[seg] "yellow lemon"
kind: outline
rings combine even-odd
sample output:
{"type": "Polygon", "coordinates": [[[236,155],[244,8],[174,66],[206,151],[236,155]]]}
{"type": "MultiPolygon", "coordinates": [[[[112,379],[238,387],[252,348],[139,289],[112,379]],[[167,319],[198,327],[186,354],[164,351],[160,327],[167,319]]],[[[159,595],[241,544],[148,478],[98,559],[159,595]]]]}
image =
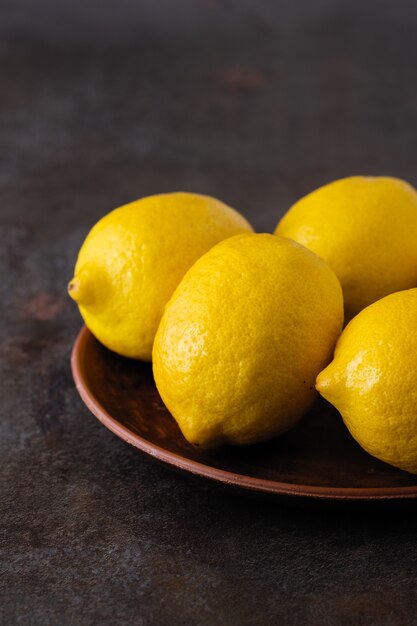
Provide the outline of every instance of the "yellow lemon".
{"type": "Polygon", "coordinates": [[[80,250],[75,269],[75,274],[69,285],[69,294],[78,303],[81,314],[92,333],[108,348],[124,356],[146,360],[151,359],[153,341],[165,305],[188,268],[203,254],[223,239],[253,229],[243,216],[220,201],[208,196],[186,193],[171,193],[147,197],[119,208],[106,215],[92,228],[80,250]]]}
{"type": "Polygon", "coordinates": [[[234,237],[219,244],[197,261],[180,283],[166,307],[155,340],[153,355],[154,376],[160,395],[189,442],[204,447],[213,447],[224,443],[242,445],[268,439],[291,428],[309,408],[316,396],[314,387],[316,375],[330,359],[343,322],[343,303],[341,287],[335,275],[325,262],[305,248],[289,240],[266,234],[246,234],[234,237]]]}
{"type": "Polygon", "coordinates": [[[318,376],[316,386],[320,393],[339,410],[345,423],[352,435],[367,452],[385,462],[413,473],[417,473],[417,387],[416,383],[417,361],[417,337],[416,333],[417,311],[417,288],[392,294],[367,307],[347,325],[337,344],[333,361],[318,376]]]}
{"type": "Polygon", "coordinates": [[[355,176],[336,181],[320,188],[299,200],[284,216],[277,227],[275,233],[292,239],[306,246],[328,262],[337,275],[343,288],[346,318],[350,319],[366,306],[391,293],[417,286],[417,191],[407,183],[396,178],[355,176]]]}

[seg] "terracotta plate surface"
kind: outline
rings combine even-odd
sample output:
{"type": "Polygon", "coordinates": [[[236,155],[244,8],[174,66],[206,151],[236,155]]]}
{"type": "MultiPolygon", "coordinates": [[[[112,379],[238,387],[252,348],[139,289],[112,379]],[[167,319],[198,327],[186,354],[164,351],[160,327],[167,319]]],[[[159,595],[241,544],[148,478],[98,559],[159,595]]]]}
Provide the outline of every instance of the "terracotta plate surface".
{"type": "Polygon", "coordinates": [[[122,358],[103,347],[84,327],[75,342],[72,357],[72,369],[77,388],[85,404],[104,425],[120,437],[149,455],[181,470],[237,488],[263,493],[335,500],[388,500],[417,498],[417,477],[391,467],[367,455],[351,438],[337,412],[329,405],[320,399],[295,429],[273,441],[244,448],[225,447],[215,451],[203,451],[190,446],[182,435],[176,423],[160,399],[153,380],[151,365],[122,358]]]}

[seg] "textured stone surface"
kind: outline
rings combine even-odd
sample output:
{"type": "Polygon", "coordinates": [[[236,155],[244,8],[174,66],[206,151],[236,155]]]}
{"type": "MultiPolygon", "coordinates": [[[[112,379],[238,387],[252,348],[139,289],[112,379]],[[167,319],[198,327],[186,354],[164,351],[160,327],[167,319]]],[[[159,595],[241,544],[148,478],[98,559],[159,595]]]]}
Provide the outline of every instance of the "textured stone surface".
{"type": "Polygon", "coordinates": [[[416,184],[417,123],[416,6],[413,1],[304,2],[187,0],[133,1],[0,0],[0,250],[1,264],[0,489],[1,505],[0,620],[3,625],[110,624],[229,625],[399,625],[416,623],[417,590],[416,508],[388,511],[305,509],[281,501],[269,502],[235,496],[175,474],[149,460],[104,429],[83,406],[74,389],[69,368],[70,348],[81,323],[76,310],[64,293],[78,248],[91,225],[107,210],[142,195],[179,188],[214,194],[246,213],[258,230],[272,230],[279,216],[299,195],[333,178],[354,173],[399,175],[416,184]]]}

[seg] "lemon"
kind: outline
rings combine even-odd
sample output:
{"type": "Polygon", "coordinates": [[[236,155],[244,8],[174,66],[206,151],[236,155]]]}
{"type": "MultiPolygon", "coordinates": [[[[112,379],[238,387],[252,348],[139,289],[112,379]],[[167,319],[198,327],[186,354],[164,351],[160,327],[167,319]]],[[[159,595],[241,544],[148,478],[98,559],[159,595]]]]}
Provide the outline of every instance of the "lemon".
{"type": "Polygon", "coordinates": [[[339,410],[350,433],[367,452],[385,462],[413,473],[417,473],[417,387],[416,383],[417,361],[417,338],[416,331],[417,309],[417,288],[389,295],[366,308],[347,325],[337,344],[333,361],[319,374],[316,385],[319,392],[339,410]]]}
{"type": "Polygon", "coordinates": [[[343,303],[341,287],[333,271],[318,257],[305,248],[289,240],[268,234],[244,234],[223,241],[199,259],[183,278],[166,307],[155,340],[153,352],[153,368],[156,385],[163,400],[189,442],[204,447],[213,447],[224,443],[242,445],[268,439],[291,428],[309,408],[316,396],[314,387],[316,375],[330,359],[343,322],[343,303]]]}
{"type": "Polygon", "coordinates": [[[391,293],[417,286],[417,191],[407,183],[396,178],[355,176],[336,181],[322,187],[299,200],[284,216],[276,228],[276,234],[288,237],[306,246],[327,261],[337,275],[343,288],[346,318],[350,319],[366,306],[391,293]]]}
{"type": "Polygon", "coordinates": [[[171,193],[146,197],[114,210],[101,219],[91,230],[80,250],[75,269],[75,274],[69,285],[69,294],[77,303],[87,326],[100,342],[112,350],[124,356],[146,360],[151,359],[153,341],[165,305],[188,268],[203,254],[219,241],[242,232],[252,231],[251,226],[242,215],[218,200],[208,196],[186,193],[171,193]]]}

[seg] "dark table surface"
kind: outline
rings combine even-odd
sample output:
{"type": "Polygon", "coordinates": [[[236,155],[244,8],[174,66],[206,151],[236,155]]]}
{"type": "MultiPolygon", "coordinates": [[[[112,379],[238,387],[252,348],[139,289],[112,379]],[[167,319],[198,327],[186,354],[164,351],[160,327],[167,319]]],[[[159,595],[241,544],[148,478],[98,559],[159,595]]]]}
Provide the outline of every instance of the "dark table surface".
{"type": "Polygon", "coordinates": [[[146,194],[181,189],[204,192],[220,197],[249,217],[257,229],[271,231],[278,218],[297,197],[327,181],[354,173],[397,175],[417,184],[417,6],[414,0],[382,1],[130,0],[109,1],[0,0],[0,133],[1,299],[0,456],[1,506],[0,617],[2,625],[108,624],[169,625],[388,625],[417,624],[417,510],[413,507],[380,511],[299,507],[285,501],[263,501],[224,492],[210,485],[197,484],[160,466],[112,435],[85,409],[74,388],[69,365],[70,350],[82,321],[65,293],[79,246],[92,224],[109,209],[146,194]]]}

